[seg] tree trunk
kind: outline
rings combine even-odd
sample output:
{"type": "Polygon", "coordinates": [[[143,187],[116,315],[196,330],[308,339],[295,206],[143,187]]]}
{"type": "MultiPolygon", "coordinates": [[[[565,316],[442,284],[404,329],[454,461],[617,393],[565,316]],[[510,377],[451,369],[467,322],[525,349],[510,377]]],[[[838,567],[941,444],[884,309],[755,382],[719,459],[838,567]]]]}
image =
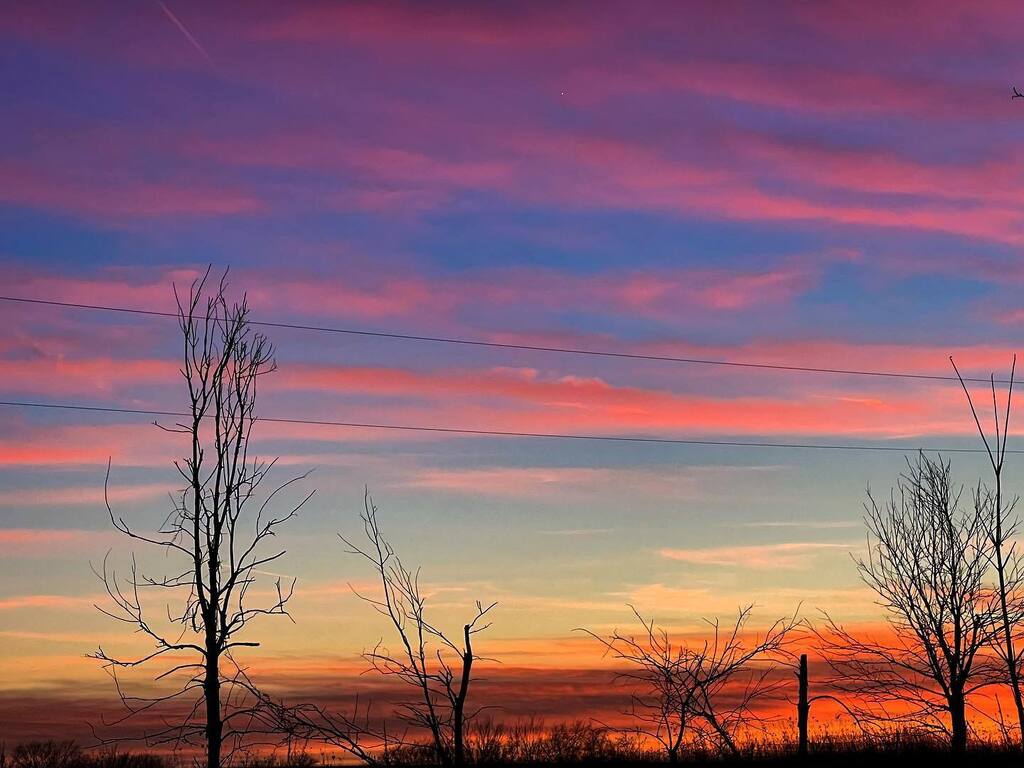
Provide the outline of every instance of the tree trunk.
{"type": "Polygon", "coordinates": [[[677,763],[679,759],[679,754],[683,746],[687,723],[687,705],[685,702],[680,705],[679,718],[679,727],[675,739],[670,738],[667,748],[669,762],[673,764],[677,763]]]}
{"type": "Polygon", "coordinates": [[[739,750],[735,742],[726,729],[719,721],[715,715],[713,710],[709,706],[707,711],[704,714],[704,718],[712,727],[721,739],[727,750],[734,757],[739,756],[739,750]]]}
{"type": "Polygon", "coordinates": [[[1009,616],[1007,601],[1007,588],[1005,576],[1006,566],[1002,549],[1002,511],[1001,466],[996,472],[996,514],[995,549],[1003,636],[1010,687],[1012,692],[1021,736],[1021,747],[1024,748],[1024,703],[1020,688],[1019,673],[1013,639],[1013,630],[1009,616]]]}
{"type": "Polygon", "coordinates": [[[207,768],[221,768],[221,752],[223,736],[223,725],[221,713],[220,686],[218,657],[215,638],[208,637],[207,646],[207,657],[203,687],[206,705],[207,768]]]}
{"type": "Polygon", "coordinates": [[[806,654],[801,654],[799,662],[799,670],[798,674],[799,686],[798,717],[798,727],[799,733],[798,754],[799,758],[806,758],[808,754],[808,721],[810,705],[808,699],[808,667],[806,654]]]}
{"type": "Polygon", "coordinates": [[[954,754],[962,755],[966,752],[968,733],[965,698],[962,692],[953,691],[949,703],[951,719],[950,747],[954,754]]]}
{"type": "Polygon", "coordinates": [[[462,672],[459,691],[453,706],[453,723],[454,763],[457,768],[462,768],[465,764],[464,731],[464,709],[471,677],[471,671],[473,660],[471,644],[471,625],[465,625],[464,630],[464,652],[462,662],[462,672]]]}

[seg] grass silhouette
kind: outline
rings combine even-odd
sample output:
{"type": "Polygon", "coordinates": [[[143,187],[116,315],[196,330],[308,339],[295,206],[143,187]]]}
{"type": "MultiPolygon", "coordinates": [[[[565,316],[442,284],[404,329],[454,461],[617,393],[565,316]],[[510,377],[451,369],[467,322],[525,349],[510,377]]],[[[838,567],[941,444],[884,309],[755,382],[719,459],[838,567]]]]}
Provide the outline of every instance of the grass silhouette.
{"type": "MultiPolygon", "coordinates": [[[[894,728],[884,733],[869,735],[821,731],[815,733],[807,759],[798,758],[795,738],[783,733],[744,741],[737,756],[691,745],[681,753],[678,764],[697,767],[726,766],[797,766],[801,765],[856,766],[903,766],[909,762],[940,766],[953,765],[1017,766],[1022,752],[1011,742],[975,740],[965,756],[950,754],[948,740],[939,735],[894,728]]],[[[466,755],[471,766],[619,766],[626,768],[644,768],[668,764],[663,750],[641,744],[636,738],[582,721],[557,724],[548,728],[533,720],[507,724],[483,722],[474,727],[466,755]]],[[[72,742],[49,741],[21,744],[9,752],[0,747],[0,768],[183,768],[196,765],[194,755],[163,755],[135,752],[91,752],[72,742]]],[[[314,744],[288,758],[280,754],[255,755],[237,758],[231,765],[237,768],[299,768],[352,765],[354,760],[317,752],[314,744]]],[[[408,744],[379,755],[379,765],[406,768],[436,765],[430,743],[408,744]]]]}

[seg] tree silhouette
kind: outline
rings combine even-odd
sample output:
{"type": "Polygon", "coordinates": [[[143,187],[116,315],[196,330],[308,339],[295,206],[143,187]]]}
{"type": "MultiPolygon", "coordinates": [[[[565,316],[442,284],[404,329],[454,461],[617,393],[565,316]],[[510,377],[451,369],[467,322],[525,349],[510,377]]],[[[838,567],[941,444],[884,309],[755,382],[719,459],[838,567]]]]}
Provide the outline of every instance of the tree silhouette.
{"type": "Polygon", "coordinates": [[[295,581],[286,587],[278,577],[274,596],[263,605],[253,605],[248,597],[259,572],[285,555],[284,550],[264,548],[313,493],[278,514],[271,509],[280,493],[305,475],[290,480],[264,494],[261,487],[276,463],[250,455],[258,379],[275,369],[272,346],[264,335],[251,331],[246,301],[227,303],[227,273],[211,288],[208,269],[183,298],[175,291],[183,349],[181,372],[186,385],[190,407],[188,420],[163,429],[187,439],[187,455],[174,464],[186,485],[172,499],[174,507],[155,532],[144,532],[117,516],[106,502],[113,526],[130,540],[155,547],[172,563],[169,574],[151,575],[141,569],[132,553],[128,576],[120,577],[105,557],[100,575],[113,606],[99,609],[152,642],[153,651],[129,658],[109,654],[101,647],[93,654],[112,675],[127,712],[117,723],[167,702],[185,702],[184,716],[166,715],[163,726],[143,735],[150,744],[205,746],[208,768],[221,767],[225,743],[232,751],[242,746],[246,736],[258,728],[264,699],[232,656],[237,649],[260,646],[244,632],[256,618],[273,615],[285,616],[295,581]],[[176,682],[173,692],[153,698],[129,697],[118,682],[118,672],[162,661],[166,666],[155,679],[176,682]]]}
{"type": "Polygon", "coordinates": [[[865,519],[868,532],[868,556],[856,559],[861,578],[876,593],[878,603],[886,612],[891,637],[877,638],[855,635],[826,616],[826,626],[818,633],[824,657],[834,672],[831,687],[853,697],[848,706],[862,722],[898,723],[947,734],[952,751],[962,754],[968,741],[968,707],[971,694],[1001,678],[984,651],[995,635],[999,613],[998,597],[985,581],[992,559],[991,508],[978,490],[969,509],[961,504],[962,490],[953,487],[949,462],[919,453],[881,507],[869,490],[865,519]]]}
{"type": "Polygon", "coordinates": [[[755,662],[789,655],[788,648],[800,623],[795,617],[778,619],[761,635],[749,638],[746,631],[753,605],[741,608],[734,623],[724,628],[717,619],[705,619],[711,635],[700,642],[674,642],[668,632],[646,619],[632,606],[633,614],[645,629],[641,635],[624,634],[616,630],[607,637],[582,629],[601,643],[612,657],[628,665],[616,678],[635,685],[627,713],[637,724],[633,730],[637,735],[655,740],[665,751],[670,762],[676,763],[686,743],[710,744],[719,751],[738,754],[737,735],[741,730],[762,720],[752,708],[753,701],[777,691],[780,682],[772,679],[773,666],[755,666],[755,662]]]}
{"type": "Polygon", "coordinates": [[[1000,638],[994,645],[1005,665],[1016,711],[1021,742],[1024,746],[1024,702],[1020,684],[1021,652],[1015,648],[1015,637],[1018,633],[1016,617],[1024,616],[1020,603],[1024,584],[1024,574],[1015,547],[1015,541],[1021,523],[1015,512],[1019,499],[1015,496],[1007,502],[1004,496],[1002,479],[1005,460],[1015,373],[1016,355],[1013,356],[1005,406],[1000,414],[994,375],[990,375],[994,431],[991,441],[983,426],[969,390],[952,357],[950,361],[961,384],[992,469],[994,488],[982,490],[984,503],[990,506],[989,533],[998,585],[1000,638]]]}
{"type": "Polygon", "coordinates": [[[428,730],[435,757],[441,765],[461,767],[466,763],[466,726],[481,710],[468,710],[467,706],[474,662],[483,659],[473,650],[473,636],[487,629],[491,623],[482,623],[497,603],[486,606],[477,601],[475,615],[463,626],[460,642],[456,642],[429,620],[426,613],[427,598],[419,585],[419,570],[407,568],[383,534],[377,520],[377,510],[368,491],[364,495],[364,510],[361,515],[367,545],[358,545],[338,534],[351,552],[371,563],[382,590],[377,598],[355,593],[389,620],[399,640],[400,649],[392,653],[382,642],[363,655],[373,669],[384,675],[394,677],[415,690],[415,697],[400,704],[399,714],[409,727],[428,730]]]}

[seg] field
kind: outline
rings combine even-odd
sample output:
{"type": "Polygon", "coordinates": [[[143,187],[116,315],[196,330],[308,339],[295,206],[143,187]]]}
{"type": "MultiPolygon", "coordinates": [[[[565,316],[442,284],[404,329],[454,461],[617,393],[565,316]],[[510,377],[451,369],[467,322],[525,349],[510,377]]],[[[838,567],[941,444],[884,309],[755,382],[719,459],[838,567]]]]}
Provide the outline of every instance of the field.
{"type": "MultiPolygon", "coordinates": [[[[974,742],[965,755],[952,755],[942,742],[931,737],[904,733],[892,733],[878,738],[819,735],[804,758],[798,755],[795,742],[783,738],[765,739],[745,744],[740,755],[731,756],[691,750],[680,756],[677,766],[785,766],[808,765],[848,766],[894,766],[912,763],[935,765],[1020,765],[1021,753],[1013,744],[974,742]]],[[[522,742],[505,741],[502,745],[477,741],[471,754],[471,764],[483,766],[615,766],[640,768],[671,764],[657,752],[638,749],[587,725],[577,724],[553,728],[552,734],[522,742]]],[[[0,747],[0,768],[181,768],[198,765],[189,755],[160,755],[137,751],[90,751],[70,742],[33,742],[12,748],[0,747]]],[[[239,768],[304,768],[353,765],[352,759],[344,760],[311,748],[295,751],[291,759],[283,752],[237,758],[230,764],[239,768]]],[[[437,765],[422,759],[424,752],[405,748],[382,758],[379,765],[407,767],[437,765]]]]}

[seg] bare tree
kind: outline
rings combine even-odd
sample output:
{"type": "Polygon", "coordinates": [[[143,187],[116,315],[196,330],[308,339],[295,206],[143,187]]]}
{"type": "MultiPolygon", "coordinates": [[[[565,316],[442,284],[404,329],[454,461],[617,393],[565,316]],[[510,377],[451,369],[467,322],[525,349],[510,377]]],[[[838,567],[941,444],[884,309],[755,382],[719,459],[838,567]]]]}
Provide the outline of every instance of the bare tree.
{"type": "Polygon", "coordinates": [[[983,501],[991,507],[989,535],[998,585],[1000,641],[994,644],[1006,667],[1007,679],[1014,701],[1022,745],[1024,745],[1024,698],[1021,691],[1020,680],[1021,654],[1015,649],[1016,617],[1022,614],[1020,603],[1024,577],[1014,543],[1021,522],[1014,512],[1019,500],[1016,496],[1007,502],[1004,498],[1002,478],[1006,452],[1015,373],[1016,355],[1014,355],[1007,390],[1005,407],[1000,415],[994,374],[989,379],[992,399],[994,434],[991,441],[982,424],[969,390],[952,357],[950,361],[962,386],[976,426],[987,453],[994,481],[994,488],[983,490],[983,501]]]}
{"type": "Polygon", "coordinates": [[[979,491],[968,509],[961,504],[962,489],[953,487],[949,462],[921,454],[913,461],[881,507],[869,490],[865,518],[868,534],[868,558],[854,558],[863,581],[876,592],[878,604],[885,609],[891,637],[879,639],[853,635],[826,615],[826,626],[819,633],[823,655],[835,674],[829,684],[836,690],[853,696],[849,707],[862,722],[901,723],[947,734],[952,751],[960,753],[966,749],[969,728],[968,711],[970,696],[999,677],[984,650],[994,636],[998,617],[998,598],[986,582],[991,560],[990,510],[979,491]]]}
{"type": "Polygon", "coordinates": [[[357,697],[353,705],[351,714],[334,712],[314,703],[289,704],[266,697],[264,701],[265,715],[263,719],[276,733],[281,734],[291,756],[294,745],[298,744],[304,746],[311,742],[317,742],[338,748],[368,765],[375,766],[386,761],[389,750],[392,745],[385,724],[376,724],[371,717],[369,702],[364,707],[357,697]]]}
{"type": "Polygon", "coordinates": [[[720,751],[738,755],[737,735],[742,729],[763,721],[752,706],[754,700],[774,693],[782,682],[773,679],[774,666],[755,663],[790,656],[788,648],[800,623],[795,616],[776,620],[762,635],[747,637],[747,628],[753,605],[741,608],[732,627],[722,627],[718,619],[705,619],[711,634],[702,641],[688,644],[674,642],[666,631],[631,607],[644,629],[641,635],[624,634],[616,630],[607,638],[585,629],[581,630],[598,640],[613,658],[626,663],[628,668],[615,676],[634,685],[628,715],[636,721],[635,732],[658,742],[665,749],[669,762],[676,763],[686,743],[711,743],[720,751]]]}
{"type": "Polygon", "coordinates": [[[286,553],[280,548],[267,549],[281,526],[293,517],[312,493],[278,513],[271,510],[279,494],[305,475],[290,480],[266,493],[261,487],[276,463],[249,454],[259,378],[275,369],[272,346],[264,335],[251,331],[246,302],[228,304],[226,273],[218,284],[209,285],[210,269],[192,284],[187,297],[176,296],[183,347],[182,371],[190,406],[188,419],[164,429],[187,439],[187,455],[174,463],[186,486],[172,498],[173,508],[155,532],[141,531],[107,508],[114,527],[129,539],[161,550],[171,564],[169,574],[153,575],[141,571],[133,552],[128,575],[121,577],[108,564],[109,552],[100,573],[113,606],[99,609],[152,642],[153,651],[131,658],[108,654],[101,646],[93,655],[112,674],[128,713],[117,723],[162,704],[176,702],[185,712],[164,717],[164,726],[144,735],[148,742],[205,747],[209,768],[221,767],[224,744],[237,749],[259,718],[262,697],[232,656],[238,648],[260,646],[244,632],[259,616],[288,616],[287,605],[294,586],[277,577],[274,595],[262,605],[253,605],[249,593],[259,574],[286,553]],[[118,672],[161,661],[166,663],[156,680],[176,683],[173,692],[153,698],[129,697],[118,682],[118,672]]]}
{"type": "Polygon", "coordinates": [[[411,727],[428,730],[435,757],[442,766],[464,766],[466,758],[465,739],[467,725],[482,709],[468,710],[467,704],[474,662],[484,658],[475,654],[472,643],[473,636],[489,627],[486,617],[497,603],[486,606],[477,601],[475,615],[463,627],[459,643],[454,641],[426,617],[427,598],[419,585],[419,570],[407,568],[383,534],[377,520],[377,510],[368,491],[364,495],[364,510],[361,516],[367,544],[359,545],[338,534],[351,553],[362,557],[371,564],[379,580],[381,591],[377,598],[355,593],[390,621],[401,647],[393,653],[381,642],[363,656],[376,672],[396,678],[416,691],[415,698],[402,703],[399,710],[402,720],[411,727]]]}

